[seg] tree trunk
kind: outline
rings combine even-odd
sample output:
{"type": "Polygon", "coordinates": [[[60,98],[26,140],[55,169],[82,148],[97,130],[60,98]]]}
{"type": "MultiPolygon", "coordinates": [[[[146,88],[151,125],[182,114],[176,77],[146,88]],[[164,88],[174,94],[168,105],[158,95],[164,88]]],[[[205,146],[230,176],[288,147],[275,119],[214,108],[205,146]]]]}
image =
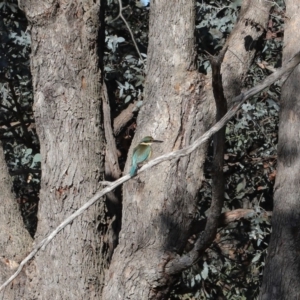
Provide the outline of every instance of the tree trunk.
{"type": "MultiPolygon", "coordinates": [[[[34,113],[37,131],[41,143],[42,169],[41,187],[36,238],[37,242],[41,240],[67,217],[87,201],[100,187],[99,180],[103,179],[104,165],[104,135],[101,125],[101,74],[99,66],[99,55],[100,13],[100,1],[54,1],[27,0],[20,3],[31,25],[32,47],[31,67],[33,79],[34,97],[34,113]]],[[[28,268],[29,279],[27,283],[26,299],[98,299],[102,288],[104,269],[107,264],[107,252],[104,242],[106,224],[104,201],[99,201],[57,236],[55,240],[39,253],[28,268]]]]}
{"type": "MultiPolygon", "coordinates": [[[[118,247],[115,251],[106,280],[107,284],[103,291],[103,300],[114,299],[166,299],[171,284],[176,278],[165,273],[165,267],[168,262],[182,253],[189,235],[191,223],[196,212],[197,196],[203,180],[203,165],[207,147],[203,146],[188,157],[164,163],[138,176],[127,183],[123,189],[123,218],[118,247]]],[[[155,139],[165,140],[162,144],[152,146],[154,157],[186,146],[209,129],[214,120],[215,109],[209,76],[208,80],[197,72],[194,63],[195,59],[194,44],[194,1],[172,1],[162,0],[151,2],[147,77],[145,92],[145,102],[139,114],[137,122],[137,131],[128,157],[131,157],[133,147],[146,135],[152,135],[155,139]]],[[[243,62],[243,56],[254,58],[254,50],[249,51],[241,46],[235,53],[243,62]]],[[[252,60],[248,58],[242,68],[235,70],[241,81],[252,60]]],[[[245,32],[256,40],[263,32],[258,33],[254,26],[245,32]]],[[[264,28],[268,18],[267,10],[256,22],[264,28]]],[[[239,24],[241,32],[247,24],[243,18],[239,24]]],[[[224,68],[223,76],[233,71],[228,68],[224,68]]],[[[229,85],[235,83],[227,79],[224,89],[229,85]]],[[[126,166],[129,171],[130,159],[129,159],[126,166]]],[[[237,96],[231,91],[230,97],[237,96]]]]}
{"type": "Polygon", "coordinates": [[[228,107],[230,107],[232,102],[232,98],[240,94],[244,80],[246,76],[262,38],[267,29],[267,24],[269,17],[269,12],[273,2],[269,2],[257,0],[244,0],[241,9],[237,24],[232,31],[226,44],[228,47],[222,66],[222,76],[224,89],[224,93],[228,102],[228,107]]]}
{"type": "MultiPolygon", "coordinates": [[[[12,183],[5,160],[1,141],[0,144],[0,217],[1,215],[0,222],[0,250],[1,254],[0,263],[0,279],[2,284],[13,273],[22,259],[27,255],[31,248],[32,244],[32,239],[25,227],[22,219],[20,210],[16,200],[12,192],[12,183]]],[[[24,287],[26,275],[23,271],[16,280],[7,288],[2,292],[0,292],[0,299],[22,299],[23,297],[24,287]]]]}
{"type": "MultiPolygon", "coordinates": [[[[299,83],[300,75],[300,67],[298,66],[284,83],[282,87],[279,129],[277,175],[274,190],[274,204],[272,220],[272,232],[270,242],[268,248],[268,255],[264,272],[263,282],[260,295],[260,300],[275,300],[300,299],[300,287],[299,283],[300,273],[300,258],[299,254],[300,244],[300,192],[299,188],[300,176],[299,170],[300,168],[300,140],[299,136],[300,120],[300,87],[299,83]]],[[[299,2],[294,0],[288,0],[286,3],[286,21],[284,37],[283,60],[283,66],[300,49],[297,45],[300,38],[299,2]]]]}
{"type": "MultiPolygon", "coordinates": [[[[168,293],[168,289],[173,278],[168,278],[164,273],[164,266],[174,255],[181,254],[186,241],[189,236],[189,228],[194,216],[198,189],[201,185],[203,177],[203,162],[205,158],[205,146],[188,157],[175,161],[166,162],[146,172],[139,175],[126,184],[123,189],[123,218],[119,244],[114,253],[107,278],[107,284],[103,291],[103,299],[161,299],[168,293]]],[[[139,114],[137,122],[137,131],[133,142],[133,146],[146,135],[152,135],[155,139],[165,140],[162,144],[152,146],[154,157],[189,145],[192,141],[206,131],[212,123],[214,108],[204,97],[204,78],[195,70],[194,31],[194,15],[195,1],[176,1],[160,0],[151,3],[147,77],[144,104],[139,114]]]]}

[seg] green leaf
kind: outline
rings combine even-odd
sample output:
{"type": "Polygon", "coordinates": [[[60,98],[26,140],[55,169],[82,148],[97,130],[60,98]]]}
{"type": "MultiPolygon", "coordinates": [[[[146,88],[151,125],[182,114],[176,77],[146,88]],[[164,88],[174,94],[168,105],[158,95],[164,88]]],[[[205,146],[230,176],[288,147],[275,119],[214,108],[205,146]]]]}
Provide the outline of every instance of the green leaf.
{"type": "Polygon", "coordinates": [[[252,260],[252,264],[253,263],[259,260],[261,256],[261,253],[257,253],[252,260]]]}
{"type": "Polygon", "coordinates": [[[131,99],[131,95],[128,95],[125,99],[125,101],[123,102],[128,103],[131,99]]]}
{"type": "Polygon", "coordinates": [[[36,156],[33,157],[33,161],[34,163],[39,162],[41,162],[41,155],[42,154],[38,153],[34,155],[36,156]]]}
{"type": "Polygon", "coordinates": [[[203,270],[201,272],[201,277],[204,279],[202,280],[206,280],[208,277],[208,275],[209,271],[208,266],[206,262],[204,262],[203,265],[203,270]]]}
{"type": "Polygon", "coordinates": [[[244,190],[246,186],[246,181],[244,177],[243,180],[240,182],[239,183],[236,188],[236,192],[238,193],[243,190],[244,190]]]}

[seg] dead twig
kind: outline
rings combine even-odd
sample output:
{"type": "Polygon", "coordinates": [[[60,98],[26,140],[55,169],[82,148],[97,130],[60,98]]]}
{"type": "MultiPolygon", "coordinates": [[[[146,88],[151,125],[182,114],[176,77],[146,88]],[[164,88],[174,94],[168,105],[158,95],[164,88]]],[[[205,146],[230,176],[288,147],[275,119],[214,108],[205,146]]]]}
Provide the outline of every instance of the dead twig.
{"type": "Polygon", "coordinates": [[[119,13],[117,17],[113,19],[110,23],[114,22],[115,21],[119,18],[121,18],[125,24],[130,34],[135,47],[137,52],[144,67],[145,67],[144,61],[140,51],[139,50],[133,34],[128,23],[122,13],[127,7],[123,8],[121,0],[118,0],[119,6],[119,13]]]}

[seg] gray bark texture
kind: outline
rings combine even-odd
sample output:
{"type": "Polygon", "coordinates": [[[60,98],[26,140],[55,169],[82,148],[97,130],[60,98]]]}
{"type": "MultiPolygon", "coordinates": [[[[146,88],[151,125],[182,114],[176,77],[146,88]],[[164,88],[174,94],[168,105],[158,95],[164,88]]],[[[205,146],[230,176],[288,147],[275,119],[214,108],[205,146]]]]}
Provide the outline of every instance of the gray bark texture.
{"type": "MultiPolygon", "coordinates": [[[[277,300],[300,299],[300,287],[299,283],[300,273],[300,257],[299,253],[300,245],[300,192],[299,188],[300,176],[300,157],[299,153],[300,149],[300,138],[299,134],[300,122],[300,68],[298,65],[293,72],[282,85],[282,89],[280,111],[279,134],[278,151],[277,172],[274,190],[274,204],[272,220],[272,230],[270,242],[268,248],[268,253],[260,296],[259,300],[277,300]]],[[[300,27],[300,19],[298,17],[300,13],[299,2],[294,0],[288,0],[286,3],[286,11],[283,56],[283,65],[299,51],[300,27]]]]}
{"type": "MultiPolygon", "coordinates": [[[[152,299],[168,299],[169,288],[176,277],[167,275],[166,266],[175,258],[182,254],[190,234],[190,228],[196,212],[198,192],[203,180],[203,167],[207,146],[206,144],[189,156],[173,161],[165,162],[139,175],[124,185],[123,192],[123,212],[122,227],[119,237],[119,244],[114,253],[102,295],[102,300],[119,299],[143,300],[152,299]]],[[[205,77],[197,72],[195,67],[194,34],[195,0],[181,0],[175,1],[161,0],[151,2],[149,41],[145,95],[145,103],[138,116],[136,132],[128,158],[126,170],[129,170],[132,149],[144,136],[151,135],[165,143],[152,145],[154,157],[186,146],[209,129],[214,121],[215,113],[214,99],[211,87],[210,76],[205,77]]],[[[249,51],[244,47],[240,47],[235,53],[243,62],[243,56],[252,57],[246,60],[242,68],[235,69],[237,78],[241,80],[253,59],[254,51],[249,51]]],[[[268,11],[255,22],[264,28],[268,18],[268,11]]],[[[241,31],[248,25],[242,17],[238,25],[241,31]]],[[[237,79],[233,82],[228,79],[224,85],[225,93],[231,84],[236,84],[237,79]]],[[[223,78],[233,71],[226,67],[223,72],[223,78]]],[[[254,40],[258,38],[256,27],[252,26],[254,40]]],[[[237,96],[232,92],[227,92],[228,97],[237,96]]],[[[230,60],[226,53],[224,61],[230,60]]],[[[258,5],[260,1],[251,1],[258,5]]],[[[247,34],[251,34],[250,29],[247,34]]]]}
{"type": "MultiPolygon", "coordinates": [[[[0,260],[0,280],[2,284],[15,270],[20,262],[28,253],[31,249],[32,245],[32,239],[24,225],[18,203],[12,192],[12,181],[8,171],[3,152],[2,144],[0,141],[0,217],[0,251],[1,255],[0,260]]],[[[16,280],[9,286],[5,290],[0,292],[0,299],[22,299],[24,291],[24,285],[26,281],[26,277],[25,272],[22,272],[16,280]]]]}
{"type": "MultiPolygon", "coordinates": [[[[101,77],[99,57],[99,41],[101,12],[100,1],[64,1],[54,0],[50,1],[27,0],[19,2],[31,25],[32,50],[31,63],[34,94],[34,112],[37,132],[41,143],[42,172],[37,234],[35,238],[38,243],[68,216],[86,202],[100,187],[99,181],[103,178],[105,153],[101,111],[101,77]]],[[[27,269],[26,299],[99,299],[103,282],[107,251],[104,241],[106,224],[104,201],[99,201],[60,233],[44,250],[40,251],[27,269]]]]}
{"type": "Polygon", "coordinates": [[[269,17],[269,12],[273,3],[267,1],[253,0],[244,0],[241,9],[238,21],[226,43],[228,49],[222,65],[222,75],[225,96],[228,102],[228,107],[230,107],[232,98],[241,93],[243,81],[247,74],[249,67],[252,63],[257,47],[261,41],[264,33],[267,29],[266,27],[269,17]]]}
{"type": "MultiPolygon", "coordinates": [[[[177,161],[165,162],[133,179],[123,187],[123,214],[122,227],[119,239],[119,244],[114,253],[103,292],[102,299],[158,299],[164,296],[172,278],[167,278],[164,273],[164,268],[167,262],[175,255],[182,253],[186,240],[189,236],[189,228],[194,216],[198,188],[202,185],[203,173],[202,168],[205,155],[205,148],[201,148],[191,155],[177,161]]],[[[140,112],[137,122],[137,131],[133,142],[135,146],[144,136],[151,135],[157,139],[164,140],[164,143],[152,146],[153,150],[153,157],[187,146],[192,141],[206,131],[212,123],[214,107],[204,96],[204,77],[198,74],[194,65],[195,56],[194,47],[194,1],[173,1],[164,0],[151,2],[147,77],[145,95],[145,103],[140,112]]],[[[132,149],[127,157],[131,157],[132,149]]]]}

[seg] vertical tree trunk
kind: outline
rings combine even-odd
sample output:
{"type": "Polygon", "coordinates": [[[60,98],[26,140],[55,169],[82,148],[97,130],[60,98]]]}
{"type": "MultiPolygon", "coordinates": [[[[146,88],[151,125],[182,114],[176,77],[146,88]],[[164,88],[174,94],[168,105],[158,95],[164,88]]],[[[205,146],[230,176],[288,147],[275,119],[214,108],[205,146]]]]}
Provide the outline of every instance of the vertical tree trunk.
{"type": "MultiPolygon", "coordinates": [[[[300,157],[299,153],[300,149],[300,138],[299,134],[300,122],[300,67],[298,66],[283,84],[282,89],[279,131],[278,154],[277,175],[274,190],[274,206],[272,220],[272,231],[266,264],[260,296],[260,300],[277,300],[300,299],[300,287],[299,283],[300,273],[300,258],[299,254],[300,244],[300,192],[299,188],[300,176],[300,157]]],[[[299,15],[300,13],[299,2],[294,0],[288,0],[286,3],[286,21],[284,37],[283,60],[283,66],[299,49],[298,42],[300,38],[300,22],[299,15]]]]}
{"type": "MultiPolygon", "coordinates": [[[[101,74],[99,66],[99,57],[100,51],[98,47],[100,26],[100,1],[54,1],[27,0],[20,3],[31,25],[32,45],[31,65],[34,91],[34,112],[37,130],[41,145],[42,167],[41,189],[36,238],[38,242],[68,216],[77,209],[100,188],[99,180],[101,180],[104,169],[104,136],[101,124],[101,74]]],[[[105,225],[104,202],[100,201],[77,219],[61,233],[57,237],[45,250],[39,253],[28,269],[30,276],[27,286],[27,299],[98,299],[103,282],[104,269],[106,265],[106,251],[103,240],[105,225]]]]}
{"type": "MultiPolygon", "coordinates": [[[[197,194],[203,179],[203,167],[206,151],[205,145],[188,157],[176,161],[166,162],[138,176],[125,185],[123,191],[123,218],[119,244],[114,253],[107,277],[107,284],[103,291],[103,299],[167,299],[168,289],[175,278],[165,273],[165,267],[168,262],[182,253],[189,235],[190,226],[196,212],[197,194]]],[[[194,63],[195,59],[194,44],[194,14],[195,4],[194,0],[184,1],[174,1],[160,0],[151,3],[147,77],[145,92],[145,103],[140,112],[137,122],[137,131],[131,149],[146,135],[150,135],[165,142],[161,144],[152,146],[155,156],[184,147],[208,130],[213,122],[215,109],[210,80],[197,73],[194,63]]],[[[241,39],[241,30],[256,40],[262,33],[268,17],[268,10],[255,21],[262,27],[258,34],[255,26],[247,27],[246,20],[242,19],[236,32],[241,39]]],[[[252,59],[243,60],[244,56],[253,58],[255,50],[251,51],[242,46],[234,53],[244,62],[243,67],[235,70],[239,78],[247,71],[252,59]]],[[[235,84],[233,80],[226,80],[224,88],[226,92],[229,85],[235,84]]],[[[228,67],[223,69],[223,77],[233,72],[228,67]]],[[[230,97],[237,96],[232,92],[227,92],[230,97]]],[[[127,165],[127,170],[129,169],[131,153],[127,165]]],[[[231,58],[223,59],[230,64],[231,58]]],[[[248,5],[246,10],[254,7],[248,5]]],[[[235,40],[229,45],[233,47],[235,40]]]]}
{"type": "MultiPolygon", "coordinates": [[[[25,227],[22,219],[20,210],[16,200],[12,192],[12,182],[9,175],[3,152],[2,144],[0,141],[0,217],[0,250],[1,254],[0,261],[0,280],[2,284],[15,270],[22,259],[27,255],[31,248],[32,244],[32,239],[25,227]]],[[[0,298],[9,300],[12,299],[22,299],[24,295],[23,295],[25,280],[25,274],[23,271],[13,284],[0,293],[0,298]]]]}
{"type": "MultiPolygon", "coordinates": [[[[166,297],[170,283],[174,279],[164,274],[164,266],[172,257],[182,253],[184,247],[189,234],[189,228],[194,216],[197,199],[197,193],[203,178],[203,162],[205,158],[205,146],[188,157],[176,161],[166,162],[138,176],[125,185],[123,191],[123,218],[119,244],[114,253],[103,294],[103,299],[158,299],[166,297]]],[[[197,72],[194,64],[195,58],[194,43],[195,1],[174,1],[163,0],[151,2],[148,60],[148,66],[144,105],[140,112],[137,123],[137,131],[133,143],[134,147],[142,137],[150,135],[165,142],[152,146],[154,157],[186,146],[206,131],[213,121],[214,105],[204,97],[204,77],[197,72]]]]}

